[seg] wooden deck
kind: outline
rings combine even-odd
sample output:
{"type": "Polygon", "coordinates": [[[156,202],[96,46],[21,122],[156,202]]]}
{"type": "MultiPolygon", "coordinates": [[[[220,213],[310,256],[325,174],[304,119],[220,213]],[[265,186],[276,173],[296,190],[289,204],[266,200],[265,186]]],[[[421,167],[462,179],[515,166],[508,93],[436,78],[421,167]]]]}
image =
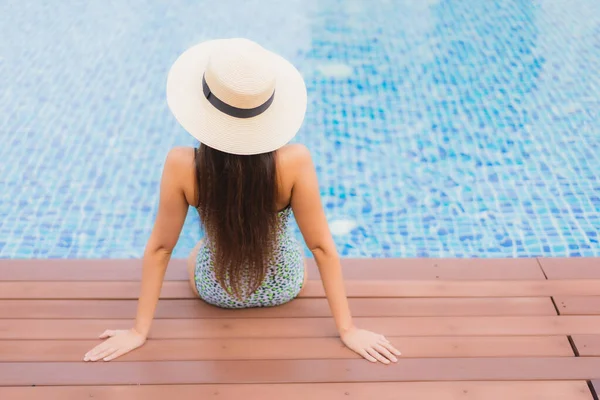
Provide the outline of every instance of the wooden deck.
{"type": "Polygon", "coordinates": [[[0,400],[60,400],[83,399],[106,400],[289,399],[293,400],[410,399],[473,399],[518,400],[531,399],[592,400],[600,390],[600,258],[475,260],[351,259],[342,260],[352,309],[357,325],[384,333],[404,353],[397,365],[373,365],[341,346],[314,266],[311,262],[310,281],[302,297],[280,308],[228,311],[211,307],[194,298],[186,280],[185,261],[171,261],[149,342],[139,350],[109,363],[83,363],[83,354],[99,341],[95,338],[106,329],[131,327],[135,312],[141,266],[139,260],[0,260],[0,400]]]}

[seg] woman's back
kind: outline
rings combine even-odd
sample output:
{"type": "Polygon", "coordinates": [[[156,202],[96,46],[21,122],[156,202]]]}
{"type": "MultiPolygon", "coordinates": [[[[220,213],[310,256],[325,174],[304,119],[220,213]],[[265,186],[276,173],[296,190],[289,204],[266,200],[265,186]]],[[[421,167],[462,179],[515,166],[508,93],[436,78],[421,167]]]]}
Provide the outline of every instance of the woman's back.
{"type": "MultiPolygon", "coordinates": [[[[277,190],[274,213],[291,205],[293,184],[298,174],[298,170],[306,160],[308,153],[306,147],[300,144],[290,144],[278,149],[275,153],[275,159],[277,175],[277,190]]],[[[198,207],[199,190],[195,164],[197,149],[190,147],[178,147],[171,150],[169,156],[181,174],[178,179],[183,190],[188,204],[194,207],[198,207]]]]}
{"type": "Polygon", "coordinates": [[[294,165],[303,147],[299,145],[290,145],[275,152],[252,156],[241,156],[219,153],[209,148],[201,147],[194,152],[195,182],[187,182],[191,193],[198,192],[197,202],[192,203],[198,210],[207,235],[198,248],[194,261],[194,278],[198,294],[208,303],[225,308],[236,308],[279,305],[294,299],[303,287],[305,276],[305,267],[302,247],[287,226],[292,215],[291,203],[294,165]]]}

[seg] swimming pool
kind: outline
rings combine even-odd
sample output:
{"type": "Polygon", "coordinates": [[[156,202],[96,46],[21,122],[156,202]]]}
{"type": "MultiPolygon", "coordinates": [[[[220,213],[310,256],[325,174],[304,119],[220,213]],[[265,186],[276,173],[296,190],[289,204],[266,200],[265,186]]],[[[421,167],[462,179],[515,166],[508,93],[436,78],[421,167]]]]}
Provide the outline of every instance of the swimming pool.
{"type": "MultiPolygon", "coordinates": [[[[308,116],[297,139],[311,148],[320,178],[324,205],[341,255],[357,257],[397,257],[600,256],[600,3],[596,0],[410,0],[369,1],[327,0],[151,1],[131,0],[75,1],[7,0],[0,15],[0,135],[0,258],[124,258],[141,256],[154,219],[162,163],[170,146],[195,144],[169,114],[165,100],[165,78],[170,65],[182,50],[204,39],[239,36],[251,38],[291,59],[304,74],[309,92],[308,116]]],[[[190,212],[174,256],[184,257],[200,235],[197,216],[190,212]]]]}

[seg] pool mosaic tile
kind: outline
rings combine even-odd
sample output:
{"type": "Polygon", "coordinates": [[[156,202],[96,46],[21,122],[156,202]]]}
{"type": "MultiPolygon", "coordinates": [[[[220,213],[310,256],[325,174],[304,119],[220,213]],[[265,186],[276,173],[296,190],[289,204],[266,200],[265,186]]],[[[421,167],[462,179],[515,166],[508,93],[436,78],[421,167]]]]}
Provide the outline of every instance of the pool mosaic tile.
{"type": "MultiPolygon", "coordinates": [[[[240,36],[251,38],[291,59],[304,74],[310,96],[306,121],[296,140],[311,148],[320,179],[322,197],[338,249],[344,257],[459,257],[600,256],[600,3],[596,0],[376,0],[322,0],[150,1],[134,0],[76,1],[6,0],[0,16],[0,258],[125,258],[142,256],[157,207],[158,184],[165,155],[171,146],[195,144],[173,119],[165,105],[165,81],[169,67],[180,52],[196,42],[210,38],[240,36]]],[[[201,235],[197,217],[191,210],[174,256],[184,257],[201,235]]]]}

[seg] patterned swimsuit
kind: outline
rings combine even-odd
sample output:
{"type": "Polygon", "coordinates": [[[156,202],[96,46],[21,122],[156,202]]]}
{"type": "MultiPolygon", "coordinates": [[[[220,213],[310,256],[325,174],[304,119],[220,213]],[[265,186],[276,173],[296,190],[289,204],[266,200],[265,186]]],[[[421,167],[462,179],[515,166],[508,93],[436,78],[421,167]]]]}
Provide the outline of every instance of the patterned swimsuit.
{"type": "Polygon", "coordinates": [[[198,251],[195,272],[195,281],[200,297],[209,304],[224,308],[241,308],[277,306],[290,301],[296,297],[302,288],[304,279],[304,263],[302,247],[288,227],[288,223],[292,214],[291,207],[288,207],[278,213],[278,220],[277,243],[274,250],[273,261],[270,266],[264,280],[257,290],[242,301],[226,292],[216,280],[213,261],[211,256],[210,245],[208,237],[198,251]]]}

